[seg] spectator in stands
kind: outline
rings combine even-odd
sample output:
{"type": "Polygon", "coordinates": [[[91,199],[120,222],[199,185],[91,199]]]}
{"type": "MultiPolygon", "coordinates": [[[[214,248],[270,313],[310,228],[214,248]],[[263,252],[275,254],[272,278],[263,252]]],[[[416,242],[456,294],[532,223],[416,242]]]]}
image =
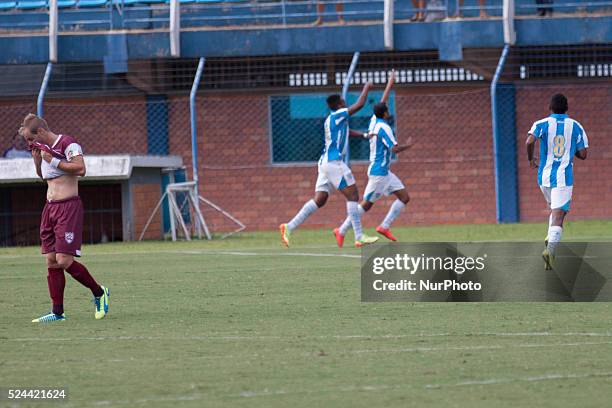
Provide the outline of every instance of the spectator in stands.
{"type": "Polygon", "coordinates": [[[6,158],[32,158],[31,153],[27,149],[27,145],[25,139],[18,134],[13,137],[13,144],[9,149],[4,152],[3,157],[6,158]]]}
{"type": "Polygon", "coordinates": [[[412,18],[410,20],[414,22],[420,22],[425,21],[426,14],[425,13],[426,7],[425,0],[412,0],[413,7],[416,11],[412,18]]]}
{"type": "MultiPolygon", "coordinates": [[[[321,25],[323,22],[323,14],[325,10],[325,3],[321,1],[317,1],[317,19],[314,23],[314,25],[321,25]]],[[[338,16],[338,23],[345,24],[345,21],[342,14],[344,10],[343,4],[341,2],[337,1],[335,5],[336,12],[338,16]]]]}
{"type": "MultiPolygon", "coordinates": [[[[537,11],[538,16],[545,17],[548,13],[551,17],[553,13],[553,8],[551,7],[539,7],[538,6],[537,11]]],[[[553,0],[536,0],[536,4],[553,4],[553,0]]]]}
{"type": "MultiPolygon", "coordinates": [[[[480,13],[479,17],[482,18],[486,18],[489,16],[488,15],[484,9],[485,4],[485,0],[477,0],[479,1],[480,9],[480,13]]],[[[464,1],[465,0],[458,0],[458,5],[456,9],[455,16],[453,17],[457,18],[461,16],[461,12],[460,8],[463,7],[464,1]]],[[[538,1],[543,1],[541,0],[535,0],[538,1]]]]}

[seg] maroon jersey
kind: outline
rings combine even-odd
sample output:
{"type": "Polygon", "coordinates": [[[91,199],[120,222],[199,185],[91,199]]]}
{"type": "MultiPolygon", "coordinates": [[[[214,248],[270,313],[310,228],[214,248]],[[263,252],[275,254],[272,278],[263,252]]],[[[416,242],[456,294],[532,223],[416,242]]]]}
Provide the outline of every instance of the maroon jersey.
{"type": "MultiPolygon", "coordinates": [[[[82,149],[77,140],[70,136],[60,134],[52,146],[37,142],[33,142],[29,147],[31,149],[35,148],[44,151],[61,160],[70,162],[75,157],[83,154],[82,149]]],[[[52,179],[66,174],[65,172],[57,168],[52,167],[50,164],[43,160],[41,164],[43,179],[52,179]]]]}

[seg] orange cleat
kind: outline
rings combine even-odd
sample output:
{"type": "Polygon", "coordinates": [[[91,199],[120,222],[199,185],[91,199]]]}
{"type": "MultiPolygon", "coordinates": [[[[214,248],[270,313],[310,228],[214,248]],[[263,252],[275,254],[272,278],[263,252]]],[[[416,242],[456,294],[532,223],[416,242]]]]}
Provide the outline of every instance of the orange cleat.
{"type": "Polygon", "coordinates": [[[376,228],[376,232],[382,235],[392,241],[397,241],[396,237],[393,236],[390,230],[381,226],[379,226],[376,228]]]}
{"type": "Polygon", "coordinates": [[[345,236],[340,233],[340,229],[339,228],[335,228],[332,232],[336,239],[338,247],[341,248],[343,247],[344,240],[345,236]]]}
{"type": "Polygon", "coordinates": [[[280,224],[279,229],[281,237],[281,242],[287,247],[289,247],[290,235],[290,231],[288,228],[287,224],[280,224]]]}

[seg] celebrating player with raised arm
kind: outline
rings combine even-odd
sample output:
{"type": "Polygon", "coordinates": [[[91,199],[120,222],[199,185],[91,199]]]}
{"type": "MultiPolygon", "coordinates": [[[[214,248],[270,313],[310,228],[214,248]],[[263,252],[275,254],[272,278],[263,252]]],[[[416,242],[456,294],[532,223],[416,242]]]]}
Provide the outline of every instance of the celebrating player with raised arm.
{"type": "Polygon", "coordinates": [[[41,217],[40,234],[42,245],[42,253],[46,255],[46,261],[48,269],[48,286],[52,302],[52,311],[31,322],[42,323],[65,320],[63,301],[65,282],[64,270],[80,283],[90,289],[94,297],[95,319],[103,319],[108,312],[109,300],[109,289],[99,285],[90,274],[85,266],[75,260],[81,253],[83,214],[83,207],[78,192],[78,176],[85,176],[86,170],[81,145],[72,137],[51,132],[45,120],[33,114],[28,114],[25,118],[19,132],[26,140],[30,148],[38,176],[47,182],[47,200],[41,217]]]}
{"type": "Polygon", "coordinates": [[[580,123],[570,118],[566,113],[568,109],[567,98],[561,94],[556,94],[551,98],[550,107],[552,114],[548,117],[535,122],[529,131],[526,143],[528,160],[531,168],[538,168],[537,180],[541,190],[551,210],[548,233],[545,243],[546,247],[542,254],[546,270],[552,269],[555,256],[555,250],[561,239],[563,222],[566,215],[570,208],[573,186],[573,160],[574,156],[582,160],[587,159],[588,138],[580,123]],[[535,140],[539,140],[540,149],[539,160],[539,167],[534,155],[535,140]]]}
{"type": "MultiPolygon", "coordinates": [[[[386,103],[389,97],[395,78],[394,70],[390,76],[380,102],[374,106],[374,114],[370,122],[369,131],[371,136],[370,141],[370,164],[368,168],[368,183],[366,187],[363,200],[358,207],[358,211],[362,214],[371,209],[374,204],[381,196],[394,194],[396,198],[383,221],[376,229],[377,232],[391,240],[396,241],[390,230],[390,225],[409,201],[409,196],[401,180],[389,170],[391,153],[397,154],[411,147],[413,140],[409,137],[405,145],[398,145],[392,130],[388,123],[389,111],[386,103]]],[[[346,233],[351,226],[350,220],[347,218],[341,226],[333,230],[338,246],[342,247],[346,233]]]]}
{"type": "Polygon", "coordinates": [[[291,232],[295,229],[319,208],[326,204],[330,192],[334,189],[339,190],[345,197],[347,201],[347,214],[355,232],[355,246],[360,247],[377,241],[378,237],[369,237],[362,233],[361,222],[361,215],[358,210],[358,202],[359,196],[354,177],[350,169],[343,161],[348,150],[348,137],[367,137],[367,133],[363,134],[349,129],[349,117],[361,109],[365,104],[368,93],[372,86],[372,82],[367,82],[364,87],[356,103],[347,108],[344,99],[339,95],[332,95],[327,98],[327,103],[331,112],[325,121],[324,128],[325,143],[323,152],[318,164],[318,177],[316,183],[314,198],[308,201],[293,219],[288,223],[280,225],[281,242],[288,247],[291,232]]]}

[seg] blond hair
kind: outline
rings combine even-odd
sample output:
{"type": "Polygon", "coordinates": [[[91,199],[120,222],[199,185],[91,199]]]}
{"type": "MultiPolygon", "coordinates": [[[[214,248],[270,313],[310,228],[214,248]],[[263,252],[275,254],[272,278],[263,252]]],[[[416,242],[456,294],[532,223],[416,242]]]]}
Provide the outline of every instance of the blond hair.
{"type": "Polygon", "coordinates": [[[49,131],[49,127],[46,121],[42,118],[34,114],[30,113],[24,118],[22,123],[22,127],[29,129],[31,133],[36,134],[39,128],[49,131]]]}

